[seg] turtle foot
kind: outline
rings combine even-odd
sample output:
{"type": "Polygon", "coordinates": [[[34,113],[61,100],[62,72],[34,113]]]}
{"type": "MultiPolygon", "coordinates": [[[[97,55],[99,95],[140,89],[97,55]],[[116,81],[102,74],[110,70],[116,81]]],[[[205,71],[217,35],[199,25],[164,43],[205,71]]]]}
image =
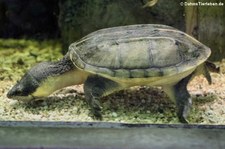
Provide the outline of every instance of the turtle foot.
{"type": "Polygon", "coordinates": [[[179,116],[178,114],[179,121],[184,124],[188,124],[189,123],[187,119],[183,116],[179,116]]]}
{"type": "Polygon", "coordinates": [[[93,109],[91,115],[92,113],[92,116],[94,120],[98,120],[102,121],[103,119],[101,112],[101,110],[97,109],[93,109]]]}

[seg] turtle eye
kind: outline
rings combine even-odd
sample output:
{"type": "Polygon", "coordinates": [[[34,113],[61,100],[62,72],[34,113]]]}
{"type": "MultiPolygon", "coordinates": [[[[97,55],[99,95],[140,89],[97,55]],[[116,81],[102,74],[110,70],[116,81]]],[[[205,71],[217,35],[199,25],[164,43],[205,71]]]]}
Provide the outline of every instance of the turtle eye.
{"type": "Polygon", "coordinates": [[[21,95],[22,93],[22,88],[23,87],[19,86],[15,89],[14,94],[17,95],[21,95]]]}
{"type": "Polygon", "coordinates": [[[18,95],[17,96],[22,94],[21,90],[16,90],[14,93],[14,95],[18,95]]]}

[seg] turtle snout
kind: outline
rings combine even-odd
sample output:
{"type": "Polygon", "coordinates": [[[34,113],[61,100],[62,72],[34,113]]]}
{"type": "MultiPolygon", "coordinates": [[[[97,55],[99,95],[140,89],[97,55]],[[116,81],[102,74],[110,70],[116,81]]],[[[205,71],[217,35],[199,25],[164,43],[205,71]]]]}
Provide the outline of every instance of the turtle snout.
{"type": "Polygon", "coordinates": [[[9,91],[7,94],[7,97],[10,98],[16,97],[17,96],[21,96],[22,94],[22,88],[18,85],[16,85],[10,90],[9,91]]]}

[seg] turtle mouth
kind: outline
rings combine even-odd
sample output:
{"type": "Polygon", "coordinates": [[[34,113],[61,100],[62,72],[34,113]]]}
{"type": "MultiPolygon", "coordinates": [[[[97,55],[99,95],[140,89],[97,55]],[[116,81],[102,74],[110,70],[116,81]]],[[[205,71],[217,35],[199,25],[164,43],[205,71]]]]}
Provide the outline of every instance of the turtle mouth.
{"type": "Polygon", "coordinates": [[[14,96],[9,99],[15,100],[21,103],[26,103],[24,104],[28,103],[32,103],[38,101],[43,101],[46,99],[43,97],[36,97],[32,95],[28,95],[30,96],[14,96]]]}
{"type": "Polygon", "coordinates": [[[43,100],[43,97],[34,96],[33,94],[28,94],[23,92],[18,85],[15,85],[7,94],[6,96],[10,99],[19,101],[24,102],[28,102],[40,100],[43,100]]]}
{"type": "Polygon", "coordinates": [[[37,99],[35,97],[31,95],[27,96],[11,96],[7,95],[7,97],[11,99],[20,101],[25,102],[29,102],[37,99]]]}

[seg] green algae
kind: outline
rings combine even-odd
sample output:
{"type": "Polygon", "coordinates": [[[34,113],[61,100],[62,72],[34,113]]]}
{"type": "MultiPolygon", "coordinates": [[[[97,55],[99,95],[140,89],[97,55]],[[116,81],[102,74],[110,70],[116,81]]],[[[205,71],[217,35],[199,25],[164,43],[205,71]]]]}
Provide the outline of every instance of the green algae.
{"type": "Polygon", "coordinates": [[[19,40],[10,39],[4,40],[6,39],[0,39],[0,74],[1,78],[0,79],[2,80],[6,79],[15,81],[19,79],[22,75],[27,70],[37,63],[43,61],[55,61],[59,59],[62,55],[60,52],[61,48],[61,44],[59,42],[51,40],[49,41],[43,41],[27,40],[23,39],[19,40]]]}

